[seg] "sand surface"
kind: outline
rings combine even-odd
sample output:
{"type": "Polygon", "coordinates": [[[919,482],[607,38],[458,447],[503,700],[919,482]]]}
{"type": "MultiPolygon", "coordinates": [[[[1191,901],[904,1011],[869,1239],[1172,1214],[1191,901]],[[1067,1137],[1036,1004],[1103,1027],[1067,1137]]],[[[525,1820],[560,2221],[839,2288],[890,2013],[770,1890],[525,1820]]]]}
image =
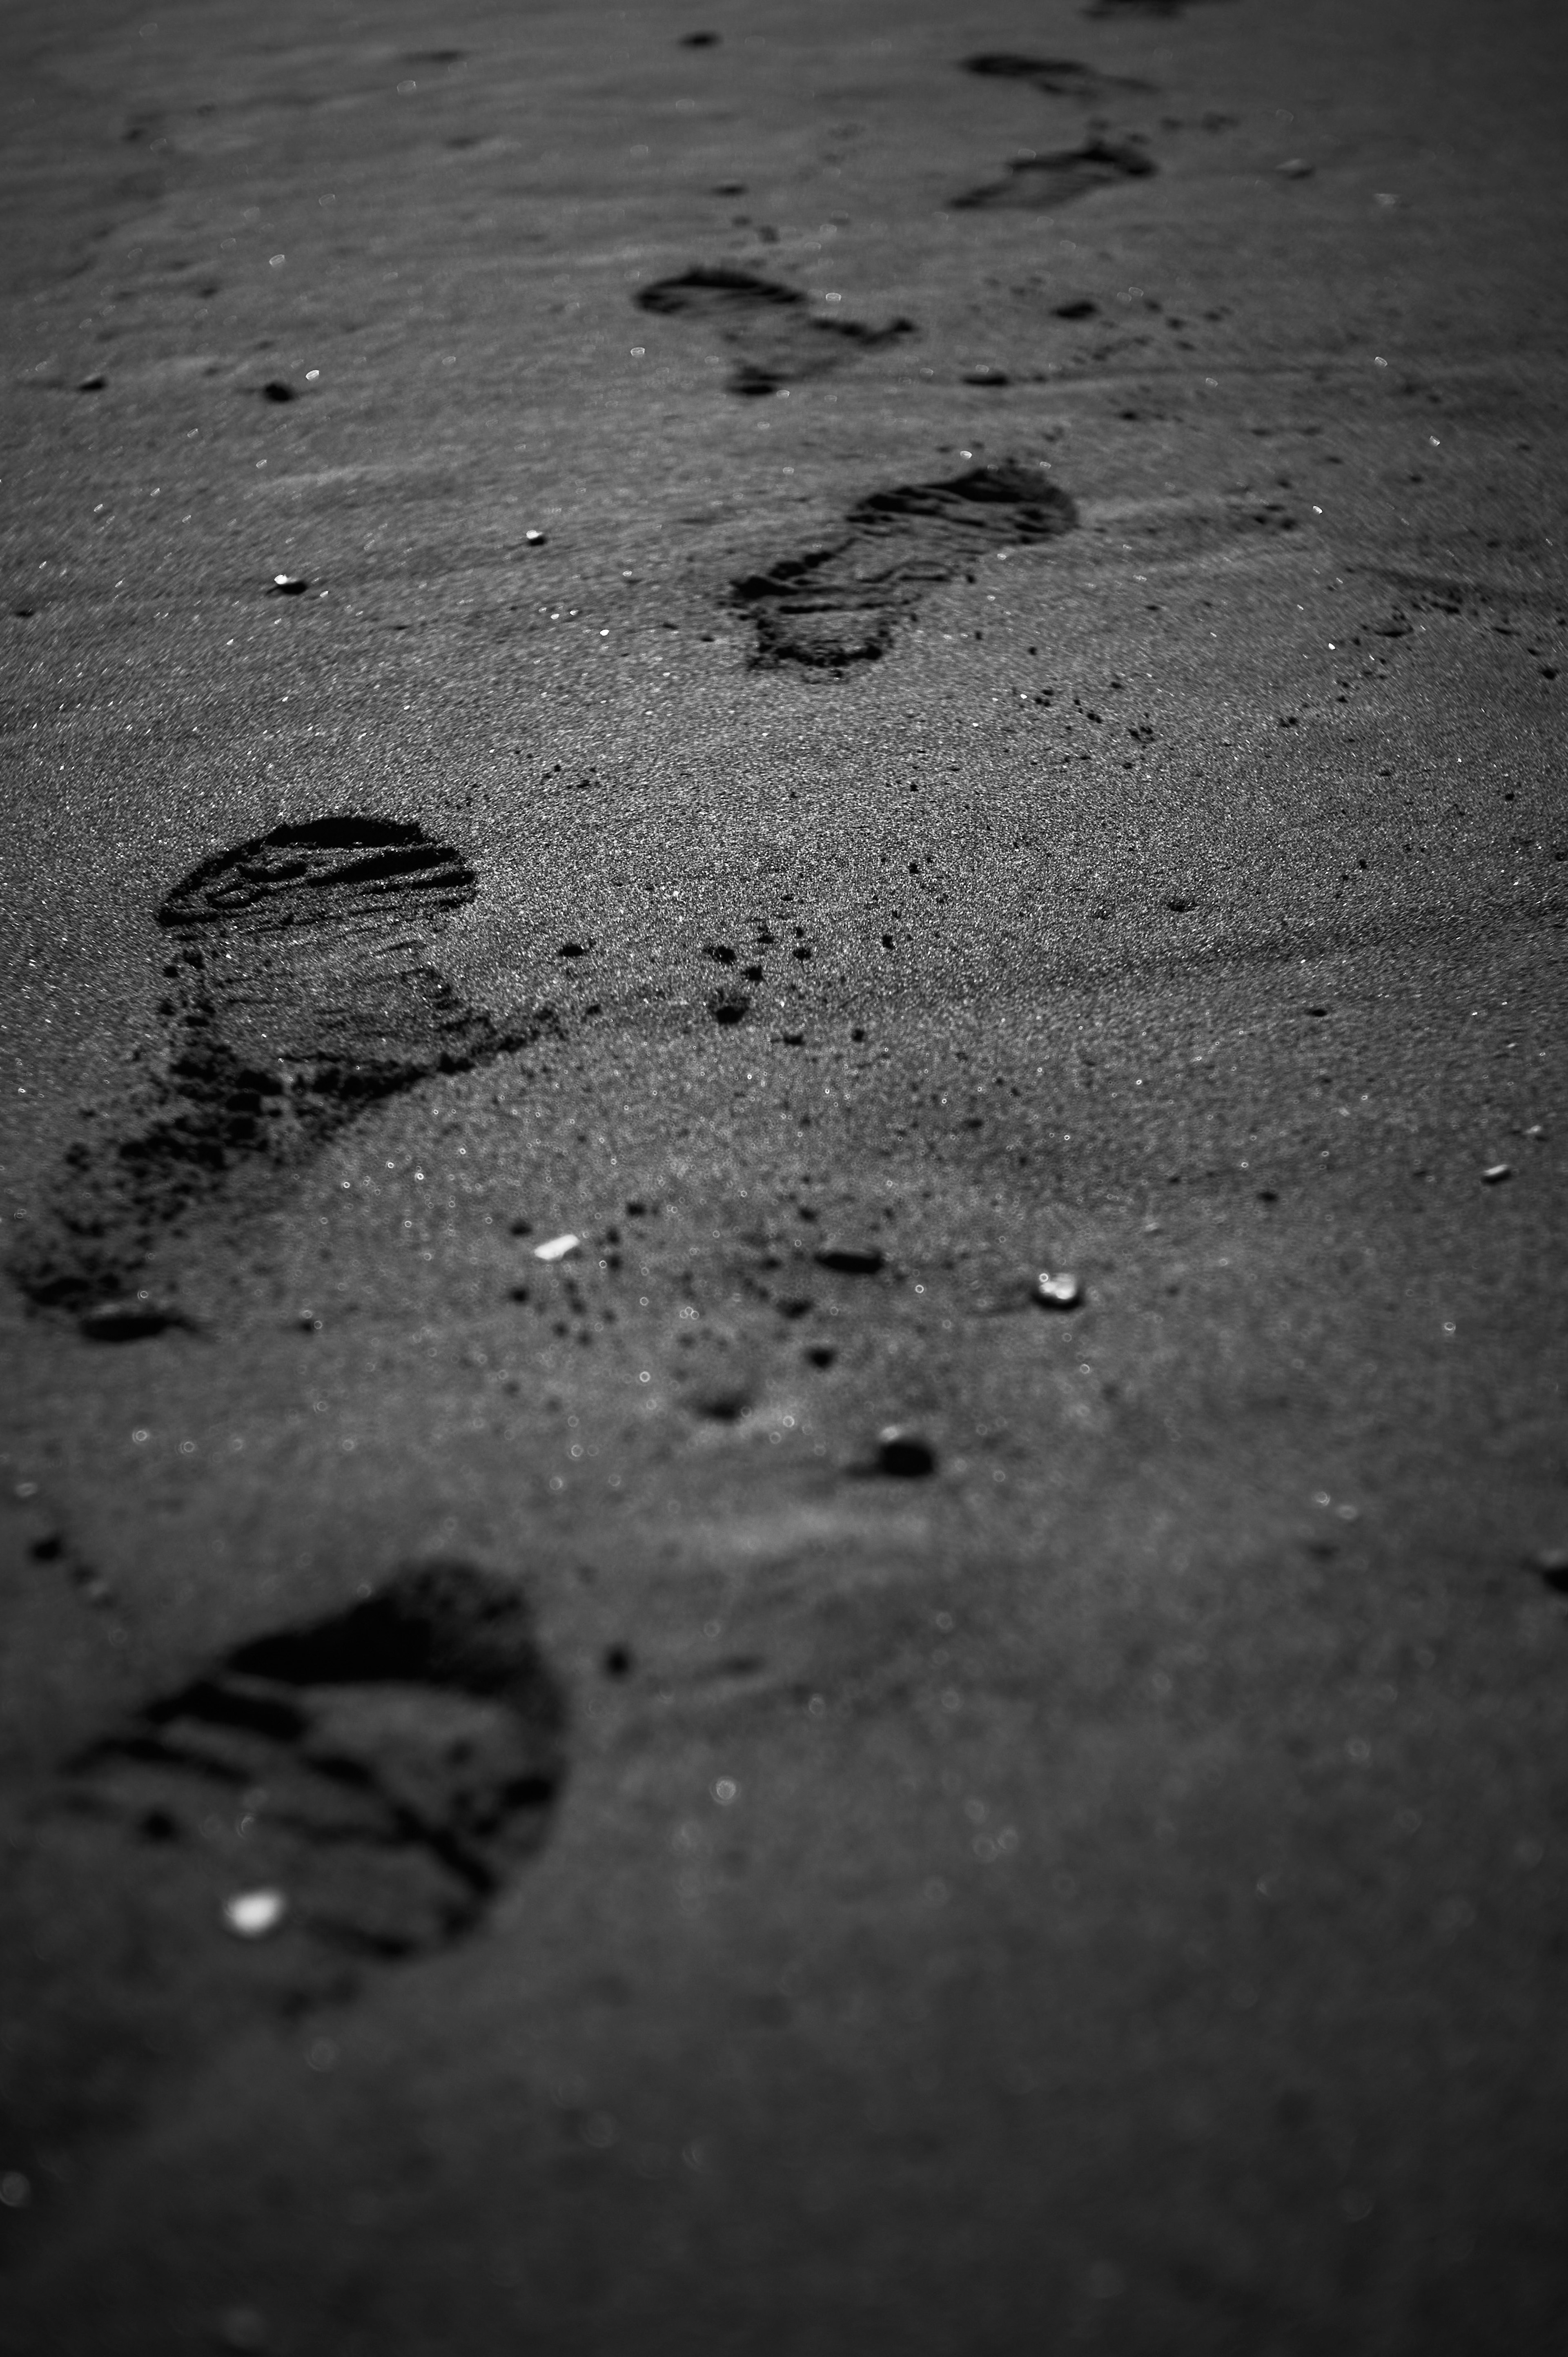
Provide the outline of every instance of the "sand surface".
{"type": "Polygon", "coordinates": [[[1561,1158],[1568,821],[1562,801],[1564,18],[1547,0],[1236,0],[476,5],[13,0],[3,23],[6,897],[0,1756],[0,2345],[9,2357],[1003,2357],[1094,2342],[1116,2357],[1444,2357],[1563,2345],[1568,1569],[1561,1158]]]}

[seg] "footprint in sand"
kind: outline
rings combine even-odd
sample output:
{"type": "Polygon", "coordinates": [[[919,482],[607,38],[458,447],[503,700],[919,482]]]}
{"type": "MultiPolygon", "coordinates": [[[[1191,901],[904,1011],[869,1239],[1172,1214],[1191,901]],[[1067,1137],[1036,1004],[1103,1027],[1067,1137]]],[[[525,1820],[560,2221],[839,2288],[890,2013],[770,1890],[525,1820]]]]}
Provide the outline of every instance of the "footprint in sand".
{"type": "Polygon", "coordinates": [[[766,571],[739,578],[731,586],[735,604],[754,621],[757,636],[753,667],[777,667],[788,663],[832,671],[881,657],[898,620],[914,611],[928,588],[960,577],[973,562],[993,551],[1057,538],[1077,523],[1075,502],[1036,465],[1003,459],[940,482],[899,486],[871,493],[850,507],[842,536],[822,547],[780,559],[766,571]]]}
{"type": "Polygon", "coordinates": [[[1023,157],[1008,164],[1004,179],[983,184],[950,200],[950,210],[1047,210],[1061,206],[1127,179],[1152,176],[1158,167],[1139,145],[1125,142],[1113,142],[1096,136],[1074,149],[1023,157]]]}
{"type": "Polygon", "coordinates": [[[1012,51],[975,53],[961,61],[963,70],[978,76],[1023,81],[1045,94],[1094,103],[1114,93],[1148,91],[1154,86],[1136,78],[1108,75],[1073,59],[1042,59],[1012,51]]]}
{"type": "Polygon", "coordinates": [[[1090,0],[1082,12],[1088,18],[1113,20],[1140,16],[1156,18],[1172,18],[1182,14],[1193,0],[1090,0]]]}
{"type": "Polygon", "coordinates": [[[424,958],[425,947],[449,916],[476,897],[476,876],[461,855],[413,823],[351,813],[284,826],[202,862],[168,893],[156,915],[175,953],[166,967],[170,1049],[151,1104],[69,1149],[47,1215],[38,1217],[11,1261],[11,1274],[31,1303],[72,1313],[93,1339],[130,1340],[177,1320],[134,1294],[134,1280],[157,1236],[192,1207],[219,1194],[244,1170],[292,1170],[373,1103],[440,1072],[458,1072],[523,1044],[528,1033],[504,1028],[462,1000],[424,958]]]}
{"type": "Polygon", "coordinates": [[[912,322],[901,317],[880,328],[814,313],[800,292],[733,266],[697,267],[644,288],[636,297],[639,307],[654,315],[686,317],[707,327],[737,354],[727,389],[739,395],[757,396],[772,393],[782,386],[828,373],[862,353],[891,343],[916,332],[912,322]]]}
{"type": "Polygon", "coordinates": [[[268,2016],[282,2025],[354,1998],[366,1972],[442,1952],[476,1932],[511,1878],[546,1843],[568,1769],[568,1716],[564,1694],[538,1642],[528,1600],[513,1581],[458,1561],[433,1561],[401,1569],[346,1609],[254,1636],[148,1700],[69,1760],[10,1829],[7,1872],[0,1896],[0,2007],[29,2032],[6,2062],[7,2149],[48,2173],[48,2155],[126,2131],[144,2111],[149,2095],[268,2016]]]}
{"type": "Polygon", "coordinates": [[[459,1562],[406,1569],[344,1612],[251,1640],[160,1696],[69,1764],[66,1799],[73,1813],[109,1819],[190,1898],[191,1932],[220,1933],[224,1905],[239,1891],[274,1894],[279,1933],[305,1946],[389,1959],[440,1949],[474,1928],[511,1869],[542,1846],[565,1770],[564,1697],[535,1642],[528,1602],[515,1587],[459,1562]]]}

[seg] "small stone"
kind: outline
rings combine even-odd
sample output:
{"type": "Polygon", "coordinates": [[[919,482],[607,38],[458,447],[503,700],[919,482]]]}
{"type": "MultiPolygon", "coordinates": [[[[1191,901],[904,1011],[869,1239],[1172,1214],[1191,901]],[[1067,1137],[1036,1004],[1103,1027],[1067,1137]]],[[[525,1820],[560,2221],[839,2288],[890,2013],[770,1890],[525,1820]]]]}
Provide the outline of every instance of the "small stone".
{"type": "Polygon", "coordinates": [[[1316,168],[1313,163],[1304,158],[1293,157],[1283,162],[1275,167],[1279,176],[1297,179],[1312,176],[1316,168]]]}
{"type": "Polygon", "coordinates": [[[288,1910],[288,1902],[284,1893],[276,1889],[262,1888],[232,1894],[224,1901],[222,1912],[225,1926],[237,1937],[252,1941],[267,1937],[280,1927],[288,1910]]]}
{"type": "Polygon", "coordinates": [[[1069,1310],[1081,1307],[1084,1297],[1083,1288],[1076,1275],[1070,1273],[1041,1270],[1034,1280],[1033,1297],[1041,1308],[1058,1310],[1069,1310]]]}
{"type": "Polygon", "coordinates": [[[1509,1179],[1513,1175],[1511,1166],[1505,1163],[1498,1163],[1485,1168],[1482,1174],[1483,1183],[1489,1185],[1496,1185],[1509,1179]]]}
{"type": "Polygon", "coordinates": [[[82,393],[94,393],[106,389],[107,380],[102,373],[91,373],[79,381],[76,389],[82,393]]]}
{"type": "Polygon", "coordinates": [[[813,1256],[817,1265],[832,1272],[854,1275],[875,1275],[885,1267],[885,1255],[878,1248],[867,1246],[832,1245],[818,1249],[813,1256]]]}
{"type": "Polygon", "coordinates": [[[1088,298],[1077,298],[1055,307],[1055,316],[1069,320],[1079,320],[1097,316],[1099,307],[1095,302],[1088,298]]]}
{"type": "Polygon", "coordinates": [[[273,403],[288,403],[297,398],[295,388],[284,380],[273,379],[264,382],[261,389],[263,398],[273,403]]]}
{"type": "Polygon", "coordinates": [[[1012,382],[1006,371],[994,365],[983,364],[963,371],[963,382],[972,385],[994,388],[1004,387],[1012,382]]]}
{"type": "Polygon", "coordinates": [[[937,1461],[935,1449],[925,1438],[905,1427],[889,1425],[878,1434],[875,1464],[877,1472],[901,1478],[920,1478],[935,1472],[937,1461]]]}
{"type": "Polygon", "coordinates": [[[547,540],[547,534],[542,531],[532,528],[525,531],[523,537],[526,545],[538,546],[544,544],[547,540]]]}
{"type": "Polygon", "coordinates": [[[533,1256],[545,1263],[553,1263],[562,1260],[577,1252],[581,1245],[581,1238],[575,1233],[566,1232],[549,1239],[533,1249],[533,1256]]]}
{"type": "Polygon", "coordinates": [[[22,2171],[11,2170],[0,2175],[0,2205],[15,2211],[27,2207],[31,2201],[32,2190],[29,2179],[22,2171]]]}
{"type": "Polygon", "coordinates": [[[281,573],[274,576],[267,592],[270,595],[290,597],[304,595],[309,585],[307,579],[301,576],[291,576],[281,573]]]}
{"type": "Polygon", "coordinates": [[[709,995],[706,1004],[708,1013],[716,1023],[727,1026],[739,1024],[750,1010],[751,1000],[747,993],[737,985],[730,984],[716,989],[709,995]]]}
{"type": "Polygon", "coordinates": [[[1568,1594],[1568,1547],[1546,1547],[1537,1551],[1528,1558],[1529,1566],[1541,1577],[1549,1587],[1561,1593],[1568,1594]]]}

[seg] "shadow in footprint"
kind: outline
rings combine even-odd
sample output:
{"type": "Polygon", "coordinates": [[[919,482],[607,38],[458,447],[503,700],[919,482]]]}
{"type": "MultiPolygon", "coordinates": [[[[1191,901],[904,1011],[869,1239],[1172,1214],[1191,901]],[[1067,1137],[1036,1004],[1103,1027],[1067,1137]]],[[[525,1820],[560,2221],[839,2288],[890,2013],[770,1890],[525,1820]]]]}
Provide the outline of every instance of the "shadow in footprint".
{"type": "Polygon", "coordinates": [[[72,1312],[93,1339],[129,1339],[177,1320],[154,1306],[119,1311],[158,1233],[247,1168],[294,1169],[371,1103],[440,1072],[458,1072],[523,1044],[531,1032],[506,1028],[462,1000],[424,958],[425,946],[452,912],[476,897],[476,877],[461,855],[411,823],[351,813],[280,828],[204,861],[170,891],[156,913],[176,953],[166,968],[170,1048],[150,1108],[68,1151],[50,1206],[13,1254],[10,1273],[31,1303],[72,1312]]]}
{"type": "Polygon", "coordinates": [[[1090,0],[1081,14],[1091,19],[1117,19],[1139,16],[1155,18],[1172,18],[1183,14],[1194,0],[1090,0]]]}
{"type": "Polygon", "coordinates": [[[1092,103],[1116,92],[1148,91],[1155,86],[1135,78],[1109,75],[1072,59],[1034,58],[1028,55],[1004,51],[973,54],[961,61],[963,70],[980,76],[1022,81],[1044,93],[1092,103]]]}
{"type": "Polygon", "coordinates": [[[862,352],[894,342],[915,332],[912,321],[900,317],[881,328],[812,313],[803,294],[738,268],[721,265],[695,268],[647,287],[635,297],[639,307],[654,315],[686,317],[705,326],[737,353],[727,390],[744,396],[766,395],[784,385],[831,372],[862,352]]]}
{"type": "Polygon", "coordinates": [[[145,1705],[126,1727],[91,1747],[70,1769],[75,1805],[114,1817],[133,1840],[161,1855],[174,1846],[192,1853],[216,1928],[220,1898],[241,1884],[277,1889],[295,1936],[360,1954],[400,1957],[444,1946],[474,1926],[510,1867],[541,1846],[564,1768],[563,1698],[536,1646],[527,1602],[513,1587],[457,1562],[409,1569],[341,1614],[261,1637],[234,1650],[187,1684],[145,1705]]]}
{"type": "Polygon", "coordinates": [[[175,1690],[156,1695],[72,1760],[11,1838],[0,1953],[0,2003],[28,2031],[8,2073],[7,2118],[16,2150],[42,2152],[125,2129],[145,2111],[149,2085],[177,2076],[259,2018],[288,2019],[353,1997],[366,1970],[439,1952],[474,1932],[507,1881],[545,1843],[568,1766],[566,1699],[537,1641],[528,1600],[514,1583],[455,1560],[403,1569],[347,1610],[266,1633],[225,1653],[175,1690]]]}
{"type": "Polygon", "coordinates": [[[950,210],[1004,209],[1034,210],[1054,209],[1124,180],[1153,175],[1158,167],[1138,146],[1094,137],[1077,149],[1021,158],[1008,164],[1006,178],[981,186],[950,200],[950,210]]]}
{"type": "Polygon", "coordinates": [[[733,598],[756,627],[755,668],[789,663],[830,671],[876,659],[884,652],[898,619],[913,611],[929,587],[958,578],[975,560],[994,550],[1056,538],[1077,522],[1075,503],[1035,465],[1005,459],[933,484],[897,486],[867,495],[848,510],[843,535],[828,545],[780,560],[765,572],[740,578],[732,585],[733,598]]]}

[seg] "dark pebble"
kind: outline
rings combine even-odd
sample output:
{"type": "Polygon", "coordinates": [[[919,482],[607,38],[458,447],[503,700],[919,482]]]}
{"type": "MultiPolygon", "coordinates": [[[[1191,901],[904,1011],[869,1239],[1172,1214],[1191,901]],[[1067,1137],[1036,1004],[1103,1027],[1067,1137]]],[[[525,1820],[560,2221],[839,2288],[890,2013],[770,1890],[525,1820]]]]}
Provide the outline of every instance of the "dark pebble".
{"type": "Polygon", "coordinates": [[[937,1458],[933,1447],[921,1437],[898,1426],[888,1426],[879,1435],[875,1462],[878,1473],[902,1478],[919,1478],[929,1476],[936,1470],[937,1458]]]}
{"type": "Polygon", "coordinates": [[[79,1329],[87,1339],[102,1342],[123,1342],[147,1339],[188,1322],[178,1315],[145,1304],[109,1303],[85,1313],[79,1321],[79,1329]]]}
{"type": "Polygon", "coordinates": [[[818,1250],[813,1256],[819,1265],[833,1272],[853,1275],[875,1275],[886,1265],[884,1254],[875,1247],[828,1246],[818,1250]]]}

